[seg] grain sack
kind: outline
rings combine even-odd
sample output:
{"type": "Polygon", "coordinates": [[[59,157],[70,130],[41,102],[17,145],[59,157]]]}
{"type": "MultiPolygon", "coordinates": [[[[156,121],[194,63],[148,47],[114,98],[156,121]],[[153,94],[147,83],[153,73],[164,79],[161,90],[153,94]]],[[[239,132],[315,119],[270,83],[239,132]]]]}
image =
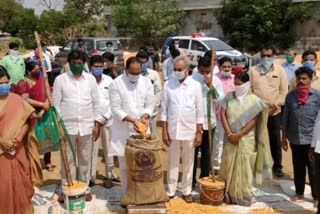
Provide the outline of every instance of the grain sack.
{"type": "Polygon", "coordinates": [[[160,140],[151,136],[146,139],[142,139],[142,137],[135,136],[131,136],[127,142],[125,153],[128,171],[128,179],[127,190],[125,195],[121,202],[122,205],[135,204],[147,204],[152,203],[165,202],[169,200],[169,199],[164,189],[163,180],[163,170],[162,170],[160,154],[163,148],[160,140]]]}

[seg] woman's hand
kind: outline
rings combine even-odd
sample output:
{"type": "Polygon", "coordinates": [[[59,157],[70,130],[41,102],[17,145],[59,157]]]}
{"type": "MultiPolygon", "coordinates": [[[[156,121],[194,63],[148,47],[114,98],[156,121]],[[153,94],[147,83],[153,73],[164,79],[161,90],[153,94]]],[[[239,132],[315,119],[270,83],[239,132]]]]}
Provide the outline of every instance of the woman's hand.
{"type": "Polygon", "coordinates": [[[46,111],[48,111],[50,109],[50,105],[48,100],[46,100],[46,101],[42,103],[42,108],[46,111]]]}
{"type": "Polygon", "coordinates": [[[239,139],[240,140],[242,136],[238,133],[234,134],[235,133],[230,133],[232,134],[228,134],[228,140],[230,143],[235,145],[239,143],[239,139]]]}
{"type": "Polygon", "coordinates": [[[2,142],[1,145],[4,151],[8,152],[9,150],[9,152],[14,150],[16,147],[15,141],[11,141],[13,140],[10,141],[2,142]]]}

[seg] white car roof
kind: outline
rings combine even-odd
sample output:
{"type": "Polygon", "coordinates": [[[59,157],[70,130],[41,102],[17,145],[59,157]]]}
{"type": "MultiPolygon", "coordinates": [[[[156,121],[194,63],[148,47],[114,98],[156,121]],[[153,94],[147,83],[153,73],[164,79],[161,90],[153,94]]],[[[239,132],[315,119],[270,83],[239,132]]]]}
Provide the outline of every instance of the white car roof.
{"type": "Polygon", "coordinates": [[[210,37],[200,37],[184,36],[174,36],[176,37],[172,37],[172,39],[192,39],[201,41],[212,40],[219,40],[218,38],[210,37]]]}

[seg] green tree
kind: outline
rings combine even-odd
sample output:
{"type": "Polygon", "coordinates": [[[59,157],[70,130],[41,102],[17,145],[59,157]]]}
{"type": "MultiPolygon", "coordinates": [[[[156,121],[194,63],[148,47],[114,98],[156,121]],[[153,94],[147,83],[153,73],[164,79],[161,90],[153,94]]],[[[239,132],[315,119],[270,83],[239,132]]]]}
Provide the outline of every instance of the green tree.
{"type": "Polygon", "coordinates": [[[155,45],[159,45],[162,41],[164,37],[168,36],[170,34],[177,32],[179,25],[181,24],[183,13],[177,6],[176,2],[173,0],[156,0],[158,1],[148,0],[143,1],[141,0],[115,0],[111,3],[116,3],[112,8],[112,15],[111,13],[112,20],[117,28],[118,31],[121,36],[128,36],[132,37],[136,40],[141,43],[150,43],[155,45]]]}
{"type": "Polygon", "coordinates": [[[247,48],[253,50],[260,48],[261,45],[265,43],[272,43],[282,48],[288,48],[295,40],[295,36],[290,29],[291,24],[295,22],[309,20],[312,16],[309,5],[304,3],[300,4],[294,3],[290,0],[224,0],[222,10],[218,16],[218,20],[226,36],[230,41],[231,45],[240,48],[247,48]]]}

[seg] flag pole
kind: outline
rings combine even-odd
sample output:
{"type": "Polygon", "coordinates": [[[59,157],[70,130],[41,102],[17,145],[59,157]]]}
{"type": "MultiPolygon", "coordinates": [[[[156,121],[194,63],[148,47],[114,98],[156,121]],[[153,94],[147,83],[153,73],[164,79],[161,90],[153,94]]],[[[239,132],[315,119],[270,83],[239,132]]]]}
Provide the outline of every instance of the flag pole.
{"type": "MultiPolygon", "coordinates": [[[[69,186],[72,186],[73,185],[71,176],[70,169],[67,159],[66,148],[66,144],[65,139],[60,136],[64,135],[65,137],[64,132],[64,131],[59,122],[55,113],[55,121],[58,127],[59,134],[61,139],[60,140],[60,150],[62,155],[62,159],[66,174],[67,182],[69,186]]],[[[53,106],[52,96],[48,79],[47,70],[45,66],[42,50],[40,39],[38,32],[34,32],[35,39],[37,44],[37,48],[39,49],[39,58],[44,77],[45,88],[48,99],[50,106],[53,106]]]]}

